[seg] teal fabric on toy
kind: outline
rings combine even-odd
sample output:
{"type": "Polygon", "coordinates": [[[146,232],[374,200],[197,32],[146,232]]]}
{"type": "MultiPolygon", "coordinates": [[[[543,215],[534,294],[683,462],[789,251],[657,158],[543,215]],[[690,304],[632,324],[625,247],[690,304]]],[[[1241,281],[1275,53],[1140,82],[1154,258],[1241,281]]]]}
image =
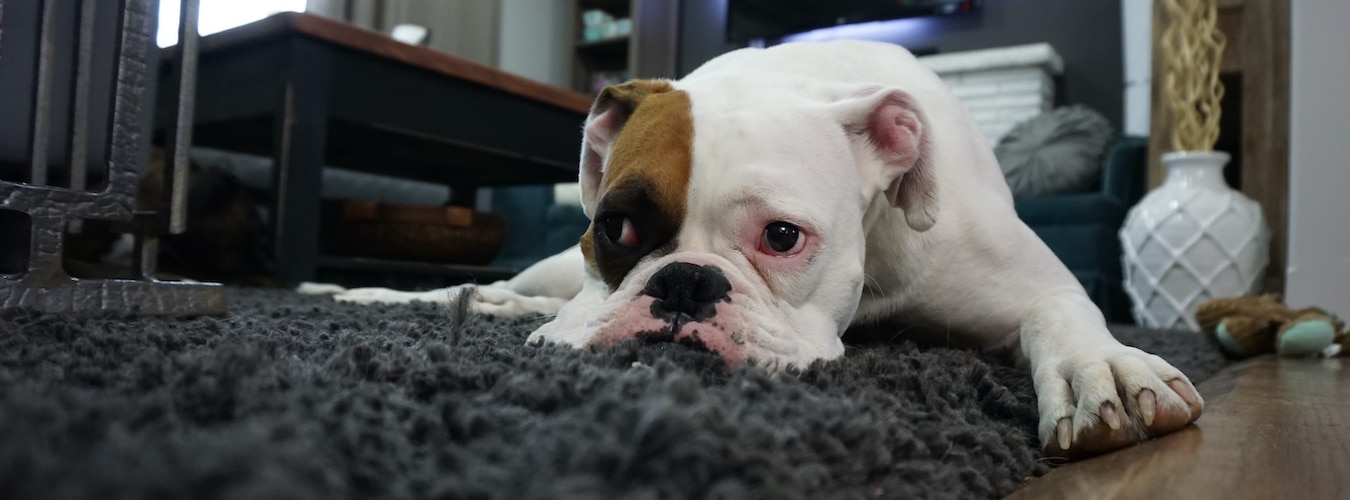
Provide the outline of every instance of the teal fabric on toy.
{"type": "Polygon", "coordinates": [[[1223,348],[1234,354],[1242,356],[1246,356],[1248,355],[1236,341],[1231,336],[1225,324],[1220,323],[1215,331],[1215,336],[1223,348]]]}
{"type": "Polygon", "coordinates": [[[1291,325],[1278,340],[1277,352],[1284,356],[1306,356],[1318,353],[1334,341],[1335,332],[1331,324],[1325,321],[1315,320],[1310,320],[1291,325]]]}

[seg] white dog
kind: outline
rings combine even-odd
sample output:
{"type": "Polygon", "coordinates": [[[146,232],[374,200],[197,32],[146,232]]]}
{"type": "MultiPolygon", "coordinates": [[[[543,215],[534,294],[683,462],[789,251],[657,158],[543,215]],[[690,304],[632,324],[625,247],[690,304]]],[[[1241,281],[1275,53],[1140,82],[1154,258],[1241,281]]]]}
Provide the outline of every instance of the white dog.
{"type": "MultiPolygon", "coordinates": [[[[843,355],[842,332],[851,325],[901,325],[944,341],[1011,350],[1030,364],[1039,404],[1041,442],[1049,454],[1079,456],[1111,450],[1181,428],[1200,416],[1204,402],[1185,375],[1158,357],[1118,343],[1076,279],[1013,211],[1012,197],[988,144],[968,113],[936,76],[898,45],[863,42],[827,42],[739,50],[716,58],[679,81],[635,81],[607,88],[599,95],[585,124],[580,173],[583,210],[593,222],[577,247],[532,266],[514,279],[475,289],[474,308],[492,314],[557,313],[528,339],[580,347],[603,346],[628,338],[670,341],[717,353],[729,362],[798,367],[843,355]]],[[[360,288],[337,295],[338,299],[362,302],[447,301],[452,290],[413,293],[360,288]]]]}

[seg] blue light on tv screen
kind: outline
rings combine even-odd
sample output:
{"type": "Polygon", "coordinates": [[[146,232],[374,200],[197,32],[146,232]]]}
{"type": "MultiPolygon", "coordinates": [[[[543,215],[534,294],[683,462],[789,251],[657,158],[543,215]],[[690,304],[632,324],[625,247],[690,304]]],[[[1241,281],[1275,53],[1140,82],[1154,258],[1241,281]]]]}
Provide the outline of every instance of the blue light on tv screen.
{"type": "Polygon", "coordinates": [[[753,40],[788,40],[840,38],[854,29],[845,26],[865,26],[857,29],[863,31],[874,30],[883,26],[888,29],[919,24],[877,24],[901,19],[920,19],[933,16],[960,15],[978,11],[982,0],[728,0],[726,37],[731,41],[742,42],[753,40]]]}

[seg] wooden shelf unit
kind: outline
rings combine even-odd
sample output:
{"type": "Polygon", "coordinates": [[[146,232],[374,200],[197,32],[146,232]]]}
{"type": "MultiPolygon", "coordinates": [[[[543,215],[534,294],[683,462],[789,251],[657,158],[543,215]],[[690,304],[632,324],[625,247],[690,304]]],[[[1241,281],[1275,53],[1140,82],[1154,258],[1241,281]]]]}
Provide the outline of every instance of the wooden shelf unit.
{"type": "Polygon", "coordinates": [[[674,78],[675,73],[679,10],[679,0],[571,0],[569,14],[572,20],[571,89],[584,94],[594,95],[600,90],[593,85],[595,75],[607,73],[616,76],[614,83],[631,78],[674,78]],[[629,18],[632,22],[632,30],[629,35],[597,40],[585,40],[582,13],[593,9],[603,10],[616,19],[629,18]]]}

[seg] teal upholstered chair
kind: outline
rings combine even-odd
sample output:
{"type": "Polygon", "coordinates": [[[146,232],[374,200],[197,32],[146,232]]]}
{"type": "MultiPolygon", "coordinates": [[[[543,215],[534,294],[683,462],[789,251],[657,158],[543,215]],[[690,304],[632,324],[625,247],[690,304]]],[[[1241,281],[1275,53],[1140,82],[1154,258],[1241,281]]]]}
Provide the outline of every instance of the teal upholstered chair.
{"type": "Polygon", "coordinates": [[[555,204],[553,186],[529,186],[494,189],[493,198],[493,211],[508,217],[508,232],[501,251],[492,264],[499,266],[523,269],[531,264],[575,245],[590,224],[578,204],[555,204]]]}
{"type": "Polygon", "coordinates": [[[1015,199],[1015,208],[1020,218],[1031,227],[1078,278],[1092,299],[1103,311],[1108,321],[1131,323],[1130,303],[1122,288],[1121,249],[1117,235],[1127,212],[1144,195],[1147,159],[1147,138],[1127,136],[1115,141],[1106,155],[1098,189],[1086,192],[1015,199]]]}
{"type": "MultiPolygon", "coordinates": [[[[549,214],[561,206],[554,203],[553,186],[526,186],[493,189],[492,211],[508,218],[507,233],[502,249],[494,260],[493,265],[521,270],[538,261],[562,250],[577,242],[581,232],[576,232],[569,243],[563,244],[559,241],[563,232],[571,232],[579,222],[574,219],[564,221],[560,228],[549,214]]],[[[587,221],[578,208],[576,215],[582,221],[587,221]]]]}

